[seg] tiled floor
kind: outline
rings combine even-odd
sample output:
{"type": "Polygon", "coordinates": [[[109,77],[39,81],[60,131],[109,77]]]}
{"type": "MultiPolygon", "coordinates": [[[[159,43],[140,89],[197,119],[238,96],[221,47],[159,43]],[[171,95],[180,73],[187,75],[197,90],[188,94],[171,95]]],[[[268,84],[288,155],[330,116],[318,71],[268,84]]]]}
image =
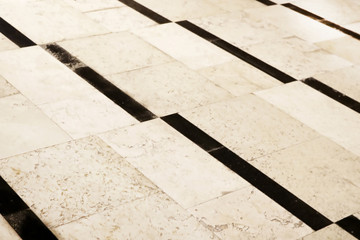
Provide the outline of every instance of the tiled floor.
{"type": "Polygon", "coordinates": [[[172,0],[0,0],[0,240],[25,239],[197,239],[276,239],[333,240],[360,239],[360,5],[358,0],[172,0]]]}

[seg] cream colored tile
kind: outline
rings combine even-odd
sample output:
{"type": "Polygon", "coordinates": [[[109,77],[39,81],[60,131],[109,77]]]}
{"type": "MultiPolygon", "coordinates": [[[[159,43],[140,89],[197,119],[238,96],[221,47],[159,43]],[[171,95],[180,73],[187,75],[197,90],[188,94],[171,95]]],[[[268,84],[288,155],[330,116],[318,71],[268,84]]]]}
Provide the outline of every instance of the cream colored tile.
{"type": "Polygon", "coordinates": [[[356,21],[360,21],[360,15],[358,14],[360,11],[360,2],[356,0],[319,0],[315,1],[309,0],[297,0],[292,2],[293,4],[303,8],[324,18],[333,22],[340,24],[346,24],[351,23],[356,21]]]}
{"type": "Polygon", "coordinates": [[[155,194],[144,199],[138,200],[104,212],[84,218],[74,222],[55,228],[54,231],[59,238],[68,239],[147,239],[190,239],[218,239],[213,233],[200,224],[197,220],[164,194],[155,194]]]}
{"type": "Polygon", "coordinates": [[[14,49],[18,48],[18,46],[8,39],[1,33],[0,34],[0,52],[2,51],[14,49]]]}
{"type": "Polygon", "coordinates": [[[187,208],[249,185],[249,184],[237,175],[228,169],[215,159],[183,136],[160,119],[157,119],[126,128],[109,132],[99,136],[104,140],[122,156],[183,207],[187,208]]]}
{"type": "Polygon", "coordinates": [[[360,211],[360,201],[359,197],[360,191],[360,157],[347,151],[335,143],[323,137],[318,139],[297,145],[254,160],[251,164],[311,206],[334,222],[342,219],[355,212],[360,211]]]}
{"type": "Polygon", "coordinates": [[[263,43],[246,47],[246,49],[249,53],[284,72],[299,80],[305,78],[313,76],[313,75],[327,71],[334,70],[350,66],[353,64],[335,55],[330,54],[326,51],[320,50],[315,46],[297,38],[289,38],[281,40],[263,43]]]}
{"type": "Polygon", "coordinates": [[[116,33],[99,36],[95,36],[87,38],[72,40],[59,43],[59,44],[86,64],[97,71],[101,74],[105,75],[118,73],[135,69],[159,64],[172,61],[172,59],[147,43],[135,36],[127,32],[123,32],[119,33],[116,33]]]}
{"type": "Polygon", "coordinates": [[[109,76],[110,81],[123,90],[158,116],[164,116],[173,113],[218,101],[232,97],[232,95],[192,70],[177,62],[165,64],[109,76]]]}
{"type": "Polygon", "coordinates": [[[10,84],[1,76],[0,77],[0,98],[3,97],[12,95],[18,93],[18,90],[16,89],[10,84]]]}
{"type": "Polygon", "coordinates": [[[226,63],[198,70],[199,73],[219,86],[225,89],[235,96],[239,96],[256,91],[261,89],[265,89],[281,85],[282,83],[276,80],[276,79],[241,60],[235,60],[226,63]]]}
{"type": "Polygon", "coordinates": [[[291,36],[288,32],[281,30],[270,22],[255,20],[251,19],[243,12],[234,12],[225,14],[206,17],[198,19],[191,20],[191,22],[224,40],[240,48],[244,46],[251,45],[267,41],[275,40],[291,36]]]}
{"type": "Polygon", "coordinates": [[[318,137],[318,134],[265,101],[253,95],[246,95],[235,99],[214,104],[202,107],[189,111],[180,113],[184,117],[246,160],[250,160],[290,146],[296,144],[318,137]]]}
{"type": "Polygon", "coordinates": [[[189,0],[172,0],[170,5],[167,0],[137,0],[137,2],[151,9],[157,13],[167,18],[172,21],[186,20],[191,18],[195,18],[212,15],[220,13],[225,12],[225,11],[217,6],[206,0],[199,0],[195,1],[189,0]]]}
{"type": "Polygon", "coordinates": [[[360,155],[360,152],[358,147],[360,140],[360,117],[358,113],[348,108],[306,85],[300,82],[294,82],[285,85],[256,93],[260,97],[269,102],[315,130],[321,134],[327,137],[354,153],[360,155]]]}
{"type": "Polygon", "coordinates": [[[295,239],[309,234],[313,230],[302,222],[255,188],[251,187],[247,187],[235,192],[234,192],[192,208],[188,210],[206,224],[207,228],[213,231],[223,239],[295,239]]]}
{"type": "Polygon", "coordinates": [[[267,6],[262,8],[250,9],[246,11],[248,14],[249,19],[259,22],[270,22],[275,26],[285,31],[293,34],[300,38],[310,42],[317,42],[341,37],[345,36],[345,34],[308,17],[298,13],[280,5],[274,5],[272,6],[267,6]]]}
{"type": "Polygon", "coordinates": [[[92,12],[87,13],[86,15],[113,32],[117,32],[134,29],[142,28],[153,25],[156,25],[156,23],[138,12],[128,7],[123,7],[119,8],[115,8],[92,12]]]}
{"type": "Polygon", "coordinates": [[[38,44],[46,43],[87,36],[98,34],[102,34],[108,32],[105,28],[88,18],[76,10],[59,0],[42,0],[32,1],[15,0],[2,3],[0,3],[0,15],[18,30],[38,44]]]}
{"type": "Polygon", "coordinates": [[[360,66],[352,66],[346,68],[328,72],[314,76],[316,79],[337,90],[350,97],[360,102],[360,83],[359,79],[360,75],[360,66]]]}
{"type": "Polygon", "coordinates": [[[353,63],[360,65],[360,55],[356,49],[360,49],[360,44],[359,40],[356,39],[349,36],[348,36],[341,38],[317,43],[318,46],[325,50],[334,54],[350,61],[353,63]]]}
{"type": "Polygon", "coordinates": [[[14,230],[0,214],[0,239],[9,240],[21,240],[21,239],[14,230]]]}
{"type": "Polygon", "coordinates": [[[144,198],[159,191],[154,185],[124,160],[102,141],[96,137],[91,137],[62,144],[28,153],[0,161],[0,174],[16,192],[44,222],[50,228],[68,223],[83,217],[138,199],[144,198]]]}
{"type": "Polygon", "coordinates": [[[304,240],[340,240],[338,239],[345,240],[355,240],[356,238],[351,235],[341,228],[334,224],[331,225],[325,228],[319,230],[313,233],[302,238],[304,240]]]}
{"type": "Polygon", "coordinates": [[[356,22],[348,25],[343,26],[346,28],[359,34],[360,34],[360,22],[356,22]]]}
{"type": "Polygon", "coordinates": [[[61,0],[59,1],[63,1],[67,4],[81,11],[82,12],[86,12],[93,11],[110,8],[125,6],[120,1],[116,0],[97,1],[91,0],[61,0]]]}
{"type": "Polygon", "coordinates": [[[360,220],[360,212],[353,214],[354,216],[360,220]]]}
{"type": "Polygon", "coordinates": [[[215,5],[221,8],[230,12],[239,12],[242,10],[250,8],[262,7],[265,6],[261,3],[256,1],[250,0],[244,0],[240,1],[234,0],[208,0],[208,2],[210,2],[215,5]]]}
{"type": "Polygon", "coordinates": [[[0,127],[1,131],[0,138],[0,159],[29,151],[67,141],[71,139],[68,135],[23,96],[19,94],[16,94],[11,96],[0,98],[0,109],[1,113],[0,118],[0,127]]]}
{"type": "Polygon", "coordinates": [[[233,56],[192,33],[189,31],[174,23],[170,23],[168,24],[164,24],[157,26],[134,31],[138,35],[158,48],[193,69],[197,69],[205,67],[220,64],[236,58],[233,56]]]}

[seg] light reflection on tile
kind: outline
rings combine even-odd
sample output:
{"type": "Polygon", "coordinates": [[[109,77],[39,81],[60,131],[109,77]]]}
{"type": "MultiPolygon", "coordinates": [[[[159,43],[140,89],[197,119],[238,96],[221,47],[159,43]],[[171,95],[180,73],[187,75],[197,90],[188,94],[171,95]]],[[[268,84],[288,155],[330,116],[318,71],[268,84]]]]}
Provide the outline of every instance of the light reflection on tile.
{"type": "Polygon", "coordinates": [[[0,239],[9,240],[21,240],[21,239],[13,229],[1,215],[0,216],[0,239]]]}
{"type": "Polygon", "coordinates": [[[333,224],[329,226],[319,230],[302,238],[302,240],[340,240],[338,239],[345,240],[355,240],[357,239],[338,226],[334,224],[333,224]]]}

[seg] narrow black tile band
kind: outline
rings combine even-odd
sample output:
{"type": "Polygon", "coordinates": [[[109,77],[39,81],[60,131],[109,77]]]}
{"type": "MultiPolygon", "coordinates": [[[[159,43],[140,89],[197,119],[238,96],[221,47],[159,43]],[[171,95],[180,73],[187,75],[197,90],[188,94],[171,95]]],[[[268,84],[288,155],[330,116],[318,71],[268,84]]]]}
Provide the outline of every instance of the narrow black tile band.
{"type": "Polygon", "coordinates": [[[264,4],[268,6],[276,5],[277,4],[269,0],[256,0],[259,2],[264,4]]]}
{"type": "Polygon", "coordinates": [[[355,237],[355,238],[360,239],[360,220],[354,216],[351,215],[351,216],[345,218],[337,222],[336,224],[342,228],[355,237]]]}
{"type": "Polygon", "coordinates": [[[246,161],[225,147],[226,146],[218,147],[220,143],[219,143],[200,129],[178,114],[174,114],[160,118],[174,128],[190,140],[206,151],[213,148],[213,146],[217,146],[217,149],[209,152],[211,155],[262,192],[280,205],[314,230],[319,230],[333,223],[331,221],[294,195],[270,178],[254,167],[246,161]],[[206,145],[206,141],[211,144],[208,146],[206,145]],[[203,139],[208,138],[207,141],[203,139]]]}
{"type": "Polygon", "coordinates": [[[359,113],[360,113],[360,103],[357,101],[332,88],[314,78],[308,78],[304,80],[302,80],[302,82],[320,92],[351,109],[359,113]]]}
{"type": "Polygon", "coordinates": [[[137,11],[151,19],[159,24],[170,23],[171,21],[155,12],[149,9],[133,0],[118,0],[121,2],[131,8],[132,8],[137,11]]]}
{"type": "Polygon", "coordinates": [[[47,45],[41,46],[61,62],[67,66],[71,69],[77,74],[119,106],[135,118],[141,122],[153,119],[157,117],[157,116],[143,106],[113,84],[95,71],[83,63],[60,46],[56,44],[49,44],[47,45]]]}
{"type": "Polygon", "coordinates": [[[285,3],[281,5],[285,7],[286,7],[301,14],[311,18],[315,20],[322,20],[323,18],[304,9],[290,3],[285,3]]]}
{"type": "Polygon", "coordinates": [[[190,22],[185,20],[186,21],[181,21],[177,22],[177,24],[192,32],[201,37],[207,40],[231,54],[246,62],[264,72],[282,82],[285,83],[296,81],[296,79],[277,69],[257,58],[249,54],[235,46],[223,40],[201,28],[190,22]]]}
{"type": "Polygon", "coordinates": [[[339,25],[324,19],[325,20],[321,20],[320,22],[328,26],[338,30],[358,40],[360,40],[360,34],[357,33],[343,27],[339,25]]]}
{"type": "Polygon", "coordinates": [[[26,204],[15,192],[0,175],[0,213],[1,215],[5,215],[17,212],[29,208],[26,204]]]}
{"type": "Polygon", "coordinates": [[[7,22],[2,18],[0,16],[0,32],[19,47],[25,47],[32,46],[36,45],[36,44],[7,22]]]}

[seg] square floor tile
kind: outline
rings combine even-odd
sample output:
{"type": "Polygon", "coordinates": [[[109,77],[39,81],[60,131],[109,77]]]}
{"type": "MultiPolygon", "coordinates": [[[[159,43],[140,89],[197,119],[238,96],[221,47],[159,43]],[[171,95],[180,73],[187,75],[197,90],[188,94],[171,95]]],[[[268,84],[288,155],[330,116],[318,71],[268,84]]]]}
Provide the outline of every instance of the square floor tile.
{"type": "Polygon", "coordinates": [[[288,148],[254,160],[251,164],[301,199],[334,222],[342,219],[360,210],[360,177],[359,173],[360,165],[360,157],[349,152],[340,146],[326,138],[322,137],[317,139],[288,148]]]}
{"type": "Polygon", "coordinates": [[[184,110],[190,109],[198,106],[205,105],[209,103],[232,97],[227,91],[217,86],[213,83],[182,64],[177,62],[165,64],[113,75],[107,78],[118,87],[123,90],[139,102],[158,116],[163,116],[184,110]]]}
{"type": "Polygon", "coordinates": [[[18,90],[16,89],[10,84],[1,76],[0,77],[0,98],[3,97],[12,95],[18,93],[18,90]]]}
{"type": "Polygon", "coordinates": [[[57,0],[42,0],[32,1],[12,0],[14,1],[4,3],[0,2],[0,15],[18,30],[38,44],[41,44],[87,36],[98,34],[102,34],[109,31],[104,28],[95,22],[61,1],[57,0]]]}
{"type": "Polygon", "coordinates": [[[219,64],[235,59],[235,57],[226,52],[207,41],[199,37],[182,27],[174,23],[167,24],[164,24],[157,26],[134,31],[138,35],[158,48],[193,69],[196,69],[219,64]]]}
{"type": "Polygon", "coordinates": [[[160,191],[155,186],[133,167],[116,153],[107,145],[97,137],[90,137],[38,150],[0,161],[0,174],[16,192],[40,218],[49,228],[65,224],[83,217],[106,210],[137,199],[145,198],[151,194],[160,191]]]}
{"type": "Polygon", "coordinates": [[[9,240],[21,240],[21,239],[14,230],[2,216],[0,214],[0,239],[9,240]]]}
{"type": "Polygon", "coordinates": [[[351,235],[347,232],[338,226],[334,224],[331,225],[325,228],[321,229],[302,238],[302,240],[339,240],[337,239],[346,240],[355,240],[356,238],[351,235]]]}
{"type": "Polygon", "coordinates": [[[119,33],[116,33],[79,39],[58,43],[64,48],[72,54],[77,57],[86,64],[101,74],[106,75],[113,74],[159,64],[172,61],[173,60],[157,49],[153,47],[139,38],[127,32],[123,32],[119,33]]]}
{"type": "Polygon", "coordinates": [[[161,120],[158,119],[126,128],[109,132],[100,136],[122,156],[183,207],[187,208],[249,185],[246,181],[242,179],[200,148],[184,137],[161,120]]]}
{"type": "Polygon", "coordinates": [[[67,4],[81,11],[82,12],[86,12],[93,11],[110,8],[125,6],[120,1],[116,0],[97,1],[91,0],[60,0],[58,1],[63,1],[67,4]]]}
{"type": "Polygon", "coordinates": [[[310,87],[300,82],[295,82],[267,90],[265,90],[255,93],[260,97],[274,105],[323,135],[329,137],[330,139],[344,147],[350,151],[360,156],[360,150],[358,147],[360,140],[360,115],[356,112],[335,101],[310,87]]]}
{"type": "Polygon", "coordinates": [[[312,232],[312,229],[299,220],[258,190],[252,187],[247,187],[240,190],[194,207],[188,210],[195,216],[206,224],[207,228],[213,231],[223,239],[285,239],[297,239],[312,232]]]}
{"type": "Polygon", "coordinates": [[[112,32],[118,32],[122,31],[142,28],[153,25],[158,24],[140,13],[128,7],[122,7],[120,8],[116,8],[108,9],[86,13],[86,15],[100,24],[104,26],[112,32]]]}
{"type": "Polygon", "coordinates": [[[1,33],[0,34],[0,51],[2,51],[14,49],[18,48],[18,46],[14,43],[8,39],[1,33]]]}
{"type": "Polygon", "coordinates": [[[1,131],[0,138],[0,159],[29,151],[67,141],[71,139],[68,135],[53,122],[36,107],[23,96],[19,94],[16,94],[11,96],[0,98],[0,127],[1,131]]]}
{"type": "Polygon", "coordinates": [[[101,213],[93,215],[59,227],[53,230],[59,238],[68,239],[161,239],[192,239],[196,240],[201,239],[218,239],[214,234],[203,226],[192,216],[163,193],[159,194],[154,194],[144,199],[136,200],[132,202],[101,213]]]}
{"type": "Polygon", "coordinates": [[[287,147],[318,137],[318,134],[298,121],[292,118],[265,101],[253,95],[245,95],[232,100],[217,103],[181,113],[184,117],[224,145],[246,160],[250,160],[287,147]]]}
{"type": "Polygon", "coordinates": [[[261,89],[265,89],[281,85],[282,83],[269,75],[265,73],[243,61],[239,60],[235,60],[233,61],[218,65],[197,70],[199,73],[217,85],[225,89],[235,96],[239,96],[253,92],[261,89]]]}

